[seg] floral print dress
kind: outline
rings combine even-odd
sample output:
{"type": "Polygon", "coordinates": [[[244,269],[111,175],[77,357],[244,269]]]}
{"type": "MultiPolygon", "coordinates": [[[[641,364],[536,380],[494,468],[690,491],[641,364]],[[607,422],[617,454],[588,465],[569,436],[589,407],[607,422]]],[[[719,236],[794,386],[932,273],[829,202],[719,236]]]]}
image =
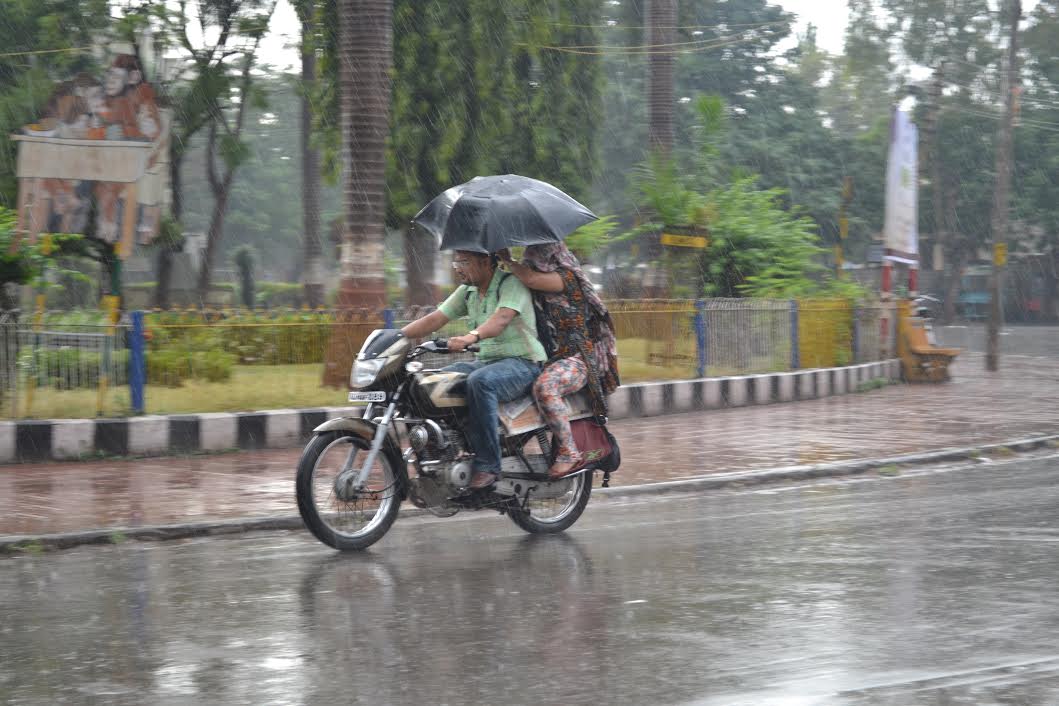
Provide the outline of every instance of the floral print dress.
{"type": "Polygon", "coordinates": [[[567,405],[563,398],[587,386],[594,413],[603,418],[607,413],[606,397],[619,385],[616,363],[605,345],[600,345],[604,323],[592,315],[580,282],[571,269],[557,269],[564,283],[564,292],[544,295],[544,313],[555,350],[534,386],[534,394],[558,445],[556,462],[574,462],[580,459],[569,423],[567,405]]]}

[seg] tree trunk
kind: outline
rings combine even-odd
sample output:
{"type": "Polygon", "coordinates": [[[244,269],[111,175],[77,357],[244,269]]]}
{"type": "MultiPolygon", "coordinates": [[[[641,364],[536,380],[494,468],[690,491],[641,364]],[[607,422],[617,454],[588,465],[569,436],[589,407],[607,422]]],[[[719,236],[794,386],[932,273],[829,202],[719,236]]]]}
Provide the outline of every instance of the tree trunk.
{"type": "Polygon", "coordinates": [[[345,225],[342,249],[342,277],[338,306],[378,309],[385,305],[386,297],[383,263],[384,245],[386,139],[389,131],[392,51],[392,2],[388,0],[340,0],[340,81],[343,146],[342,154],[345,225]]]}
{"type": "MultiPolygon", "coordinates": [[[[942,253],[946,253],[949,234],[945,221],[942,180],[942,173],[940,158],[938,127],[941,107],[940,103],[944,77],[944,63],[936,67],[930,94],[930,102],[926,122],[926,156],[929,161],[934,227],[934,238],[942,253]]],[[[938,269],[936,262],[934,269],[938,269]]]]}
{"type": "Polygon", "coordinates": [[[674,141],[674,68],[675,58],[674,49],[677,21],[677,0],[649,0],[646,44],[650,46],[648,62],[648,149],[666,154],[671,152],[674,141]]]}
{"type": "Polygon", "coordinates": [[[303,297],[305,305],[314,308],[322,305],[324,300],[324,271],[320,233],[319,195],[320,191],[320,153],[311,145],[312,125],[312,111],[311,92],[316,83],[316,61],[314,36],[315,30],[315,19],[312,6],[302,14],[302,75],[301,126],[303,224],[303,297]]]}
{"type": "Polygon", "coordinates": [[[230,177],[219,192],[214,194],[215,201],[206,240],[206,247],[199,272],[198,285],[200,303],[203,307],[209,304],[209,295],[212,285],[212,267],[218,245],[223,236],[224,222],[230,190],[230,177]]]}
{"type": "MultiPolygon", "coordinates": [[[[376,316],[386,302],[384,266],[384,245],[386,141],[389,133],[392,53],[392,0],[339,0],[339,81],[342,145],[343,228],[341,250],[341,277],[337,306],[343,309],[366,308],[376,316]]],[[[349,334],[349,327],[336,326],[329,340],[324,373],[324,384],[339,386],[348,385],[348,375],[359,341],[349,334]]]]}
{"type": "MultiPolygon", "coordinates": [[[[159,309],[166,310],[170,308],[170,293],[172,274],[172,262],[174,251],[170,245],[164,243],[159,250],[156,269],[156,284],[153,297],[153,306],[159,309]]],[[[179,222],[182,215],[182,189],[181,170],[184,154],[183,149],[173,149],[171,153],[170,170],[171,198],[170,217],[179,222]]]]}
{"type": "Polygon", "coordinates": [[[999,364],[999,332],[1002,315],[1002,285],[1001,280],[1004,269],[1003,262],[998,261],[996,251],[999,246],[1006,246],[1009,217],[1009,196],[1013,156],[1014,91],[1017,85],[1017,48],[1018,28],[1021,18],[1021,0],[1010,0],[1011,23],[1007,60],[1002,82],[1002,93],[1005,104],[1005,112],[1000,124],[996,150],[996,182],[991,222],[994,250],[994,263],[990,283],[990,305],[987,326],[986,367],[987,371],[997,371],[999,364]]]}
{"type": "Polygon", "coordinates": [[[406,304],[410,306],[429,306],[437,304],[436,292],[433,282],[436,252],[436,245],[433,237],[415,228],[408,227],[404,236],[404,255],[406,279],[406,304]]]}
{"type": "Polygon", "coordinates": [[[156,270],[156,285],[153,298],[153,306],[158,309],[167,310],[170,306],[170,293],[172,269],[172,259],[173,251],[170,246],[164,245],[159,249],[156,270]]]}
{"type": "Polygon", "coordinates": [[[221,161],[226,166],[220,174],[216,171],[219,159],[218,133],[222,124],[228,138],[239,144],[250,97],[252,58],[258,47],[260,36],[254,42],[253,51],[245,56],[239,86],[239,102],[233,126],[229,126],[222,113],[212,117],[209,127],[205,164],[206,177],[214,199],[213,213],[207,237],[206,250],[200,270],[198,286],[200,299],[203,305],[207,304],[211,287],[212,269],[216,252],[223,235],[226,210],[238,162],[221,161]]]}
{"type": "Polygon", "coordinates": [[[955,320],[957,311],[956,307],[961,288],[961,283],[966,261],[966,254],[956,247],[952,253],[946,252],[946,261],[951,264],[951,269],[948,274],[947,286],[943,306],[943,323],[950,324],[955,320]]]}

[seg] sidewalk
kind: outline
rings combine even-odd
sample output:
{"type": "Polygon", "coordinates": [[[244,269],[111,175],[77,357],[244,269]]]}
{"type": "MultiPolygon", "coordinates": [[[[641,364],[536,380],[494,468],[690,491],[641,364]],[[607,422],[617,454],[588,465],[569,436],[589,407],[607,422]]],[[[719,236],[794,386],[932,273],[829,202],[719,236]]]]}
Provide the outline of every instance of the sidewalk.
{"type": "MultiPolygon", "coordinates": [[[[611,426],[622,447],[623,466],[612,478],[612,485],[631,485],[690,478],[721,472],[752,470],[853,459],[867,459],[1001,442],[1032,436],[1059,433],[1059,358],[1005,355],[1000,373],[986,374],[981,354],[965,353],[955,362],[953,383],[936,386],[897,385],[869,392],[800,402],[617,421],[611,426]]],[[[222,520],[296,513],[292,475],[300,451],[285,450],[155,459],[0,466],[0,536],[49,534],[81,530],[222,520]]]]}

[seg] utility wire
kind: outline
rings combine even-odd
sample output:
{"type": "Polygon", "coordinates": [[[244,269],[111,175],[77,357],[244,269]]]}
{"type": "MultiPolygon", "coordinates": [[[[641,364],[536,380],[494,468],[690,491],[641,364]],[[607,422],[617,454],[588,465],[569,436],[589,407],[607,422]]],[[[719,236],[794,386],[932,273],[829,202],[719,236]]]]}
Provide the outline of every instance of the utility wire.
{"type": "Polygon", "coordinates": [[[0,53],[0,58],[17,57],[21,56],[40,55],[58,53],[91,51],[94,47],[89,46],[85,47],[75,47],[54,49],[25,51],[0,53]]]}
{"type": "MultiPolygon", "coordinates": [[[[659,26],[657,29],[692,30],[726,28],[724,29],[743,27],[747,30],[781,24],[786,24],[788,20],[777,20],[763,23],[720,23],[712,25],[659,26]]],[[[582,28],[615,29],[649,29],[651,25],[594,24],[577,24],[548,21],[543,23],[559,27],[582,28]]],[[[515,20],[521,23],[532,24],[532,20],[515,20]]]]}
{"type": "MultiPolygon", "coordinates": [[[[734,34],[733,36],[687,43],[681,43],[670,45],[647,45],[647,47],[608,47],[604,44],[593,47],[547,46],[536,46],[537,49],[584,55],[598,55],[617,54],[631,56],[672,55],[702,51],[749,42],[754,38],[744,38],[734,34]],[[653,47],[659,47],[658,52],[653,47]],[[680,48],[667,48],[665,47],[682,47],[680,48]]],[[[525,43],[519,43],[524,46],[533,46],[525,43]]]]}
{"type": "MultiPolygon", "coordinates": [[[[1017,124],[1024,124],[1029,127],[1046,131],[1059,132],[1059,123],[1055,123],[1042,121],[1036,121],[1020,117],[1016,117],[1017,124]]],[[[1001,114],[985,111],[979,111],[967,109],[963,109],[963,112],[973,116],[994,119],[1000,119],[1005,117],[1001,114]]]]}

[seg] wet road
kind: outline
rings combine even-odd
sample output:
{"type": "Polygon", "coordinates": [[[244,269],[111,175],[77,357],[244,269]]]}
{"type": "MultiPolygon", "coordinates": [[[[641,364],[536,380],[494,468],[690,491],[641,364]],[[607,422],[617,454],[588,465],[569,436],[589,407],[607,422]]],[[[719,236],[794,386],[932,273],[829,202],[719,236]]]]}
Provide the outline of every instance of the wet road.
{"type": "Polygon", "coordinates": [[[364,556],[338,556],[303,533],[280,533],[174,543],[130,544],[0,560],[0,703],[215,704],[750,704],[794,706],[805,704],[1059,704],[1059,528],[1059,458],[984,464],[948,472],[922,471],[682,497],[597,501],[567,536],[529,539],[502,517],[481,514],[444,520],[399,520],[391,534],[364,556]]]}
{"type": "MultiPolygon", "coordinates": [[[[1001,359],[1000,364],[1005,365],[1004,356],[1031,357],[1059,357],[1059,331],[1055,326],[1007,325],[1000,330],[999,339],[1001,359]]],[[[939,345],[957,347],[967,351],[984,353],[987,346],[987,335],[985,323],[962,323],[948,326],[939,326],[935,328],[939,345]]]]}

